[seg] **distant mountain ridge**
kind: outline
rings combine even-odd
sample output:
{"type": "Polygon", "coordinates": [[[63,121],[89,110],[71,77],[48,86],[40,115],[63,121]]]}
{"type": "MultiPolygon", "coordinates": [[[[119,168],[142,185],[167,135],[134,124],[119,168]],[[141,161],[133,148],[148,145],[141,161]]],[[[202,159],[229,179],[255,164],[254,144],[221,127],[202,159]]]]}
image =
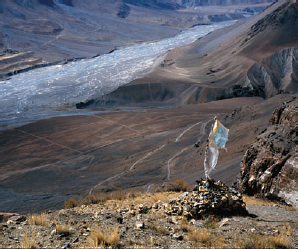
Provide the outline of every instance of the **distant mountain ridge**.
{"type": "Polygon", "coordinates": [[[123,2],[131,4],[146,6],[155,6],[163,8],[170,8],[174,9],[183,8],[192,8],[198,6],[224,6],[228,5],[249,4],[254,4],[267,3],[271,3],[275,1],[273,0],[123,0],[123,2]]]}
{"type": "MultiPolygon", "coordinates": [[[[121,2],[135,5],[150,7],[154,6],[156,7],[174,9],[183,8],[187,8],[197,6],[224,6],[228,5],[249,4],[271,3],[275,0],[115,0],[107,1],[105,0],[100,3],[117,3],[121,2]]],[[[38,3],[45,5],[49,7],[53,7],[57,4],[63,4],[69,6],[75,6],[78,0],[14,0],[15,3],[25,6],[29,6],[38,3]]]]}
{"type": "Polygon", "coordinates": [[[267,99],[282,93],[298,93],[298,68],[297,64],[298,58],[298,4],[291,1],[279,1],[265,11],[248,22],[243,21],[223,31],[219,30],[214,32],[183,48],[170,52],[159,70],[127,85],[122,86],[115,91],[107,95],[99,97],[91,105],[125,105],[132,103],[165,102],[179,104],[194,104],[229,98],[258,96],[267,99]],[[138,91],[139,95],[136,99],[134,91],[138,91]],[[217,37],[216,32],[223,33],[217,37]]]}
{"type": "MultiPolygon", "coordinates": [[[[0,58],[0,78],[9,77],[14,74],[38,67],[65,61],[76,58],[90,58],[104,53],[108,53],[118,47],[124,47],[133,44],[146,41],[153,41],[173,36],[183,29],[198,25],[244,18],[246,16],[241,11],[237,13],[236,9],[229,11],[227,7],[216,12],[210,11],[206,12],[198,10],[183,11],[188,7],[193,8],[197,3],[193,1],[168,1],[112,0],[83,0],[0,0],[0,50],[2,54],[0,58]]],[[[265,5],[257,8],[263,8],[267,5],[265,5]]],[[[245,6],[239,6],[241,10],[245,6]]],[[[240,2],[236,0],[233,4],[240,2]]]]}

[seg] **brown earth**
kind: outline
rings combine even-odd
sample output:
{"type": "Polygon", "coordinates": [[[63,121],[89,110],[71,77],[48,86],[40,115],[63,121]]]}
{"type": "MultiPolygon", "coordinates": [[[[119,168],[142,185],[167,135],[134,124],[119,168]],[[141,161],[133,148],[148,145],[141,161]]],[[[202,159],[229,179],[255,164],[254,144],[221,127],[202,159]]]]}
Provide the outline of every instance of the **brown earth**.
{"type": "MultiPolygon", "coordinates": [[[[213,101],[227,96],[220,95],[240,79],[245,79],[247,71],[258,59],[249,57],[250,53],[243,53],[250,46],[265,60],[269,53],[257,49],[257,40],[265,34],[260,28],[251,40],[245,40],[252,27],[268,14],[279,13],[284,14],[284,8],[296,8],[296,5],[283,5],[287,0],[272,4],[272,9],[264,11],[257,18],[241,24],[233,32],[232,27],[212,33],[189,46],[172,51],[161,68],[144,78],[133,82],[98,100],[100,107],[91,107],[98,111],[106,111],[94,115],[59,117],[39,121],[17,128],[0,131],[0,210],[7,212],[19,212],[23,213],[62,207],[64,201],[72,196],[85,196],[89,193],[122,189],[136,189],[149,192],[162,189],[164,183],[170,180],[182,179],[193,185],[197,179],[204,176],[203,164],[206,139],[211,126],[211,122],[215,115],[230,131],[227,152],[220,153],[217,169],[212,172],[211,176],[231,186],[239,173],[241,160],[248,147],[254,140],[268,125],[268,121],[272,112],[284,102],[292,100],[298,94],[280,93],[265,100],[257,95],[253,97],[242,97],[213,101]],[[119,107],[124,96],[134,105],[130,107],[119,107]],[[115,108],[106,109],[101,105],[113,102],[115,108]],[[222,65],[227,65],[226,69],[218,71],[222,65]],[[199,141],[199,148],[192,147],[199,141]],[[238,47],[245,41],[243,49],[238,47]],[[236,44],[237,50],[233,53],[236,44]]],[[[275,44],[270,52],[276,52],[279,47],[275,44]]],[[[290,44],[286,42],[283,48],[289,48],[290,44]]]]}
{"type": "Polygon", "coordinates": [[[220,179],[231,186],[240,169],[240,162],[247,148],[254,139],[268,124],[263,120],[268,120],[274,109],[282,103],[292,98],[290,95],[279,95],[266,101],[262,101],[258,98],[239,98],[228,100],[224,100],[198,105],[191,105],[168,108],[143,108],[83,116],[58,117],[39,121],[18,128],[0,131],[1,141],[0,147],[1,155],[1,210],[8,212],[22,212],[35,211],[58,207],[62,206],[64,201],[74,195],[86,196],[89,192],[108,191],[122,189],[138,189],[144,191],[161,189],[163,183],[169,180],[182,179],[193,185],[199,177],[205,176],[203,166],[205,142],[215,115],[230,129],[229,141],[227,145],[228,152],[221,151],[217,168],[211,175],[214,179],[220,179]],[[198,141],[202,143],[199,148],[192,147],[198,141]]]}
{"type": "MultiPolygon", "coordinates": [[[[295,248],[297,244],[297,235],[295,238],[295,232],[297,228],[297,211],[271,203],[263,203],[257,200],[244,198],[250,203],[246,207],[250,214],[246,216],[231,215],[222,217],[210,216],[199,219],[186,220],[183,216],[172,214],[167,211],[171,203],[177,199],[178,193],[159,193],[155,194],[146,194],[128,197],[123,200],[110,200],[103,203],[90,205],[83,205],[73,208],[39,214],[22,216],[15,214],[6,214],[8,219],[0,220],[0,244],[4,248],[28,247],[33,246],[47,248],[60,247],[64,248],[83,247],[94,248],[102,243],[107,246],[137,248],[141,247],[160,248],[196,248],[201,247],[224,248],[295,248]]],[[[179,196],[185,196],[185,192],[179,196]]]]}

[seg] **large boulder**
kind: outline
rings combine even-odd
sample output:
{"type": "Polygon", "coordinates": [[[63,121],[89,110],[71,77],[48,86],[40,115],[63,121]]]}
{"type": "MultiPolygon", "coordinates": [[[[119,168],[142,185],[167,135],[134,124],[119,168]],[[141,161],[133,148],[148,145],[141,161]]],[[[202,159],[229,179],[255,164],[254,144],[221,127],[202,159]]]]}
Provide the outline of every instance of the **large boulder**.
{"type": "Polygon", "coordinates": [[[296,97],[293,97],[293,99],[275,110],[270,118],[268,127],[258,135],[255,141],[246,152],[241,164],[240,175],[238,185],[239,191],[244,194],[253,195],[278,200],[283,200],[290,204],[297,206],[297,202],[296,198],[297,194],[297,187],[296,183],[297,175],[297,165],[295,161],[296,133],[297,110],[298,102],[296,97]]]}

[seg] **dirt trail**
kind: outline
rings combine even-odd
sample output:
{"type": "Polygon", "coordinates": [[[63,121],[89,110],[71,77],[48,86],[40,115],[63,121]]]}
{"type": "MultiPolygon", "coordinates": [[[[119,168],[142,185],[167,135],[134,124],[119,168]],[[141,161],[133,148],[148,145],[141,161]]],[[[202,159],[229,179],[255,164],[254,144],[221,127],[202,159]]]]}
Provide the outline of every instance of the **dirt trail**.
{"type": "MultiPolygon", "coordinates": [[[[179,152],[177,153],[167,161],[167,181],[170,181],[171,169],[170,171],[171,166],[171,162],[177,157],[187,150],[188,149],[192,147],[193,146],[188,146],[184,148],[179,152]]],[[[213,120],[212,118],[211,120],[210,120],[206,122],[201,125],[200,134],[197,141],[200,142],[205,134],[205,129],[207,124],[213,120]]],[[[175,143],[178,142],[181,137],[187,132],[193,128],[197,125],[201,123],[202,122],[199,122],[191,126],[185,130],[176,138],[175,143]]]]}

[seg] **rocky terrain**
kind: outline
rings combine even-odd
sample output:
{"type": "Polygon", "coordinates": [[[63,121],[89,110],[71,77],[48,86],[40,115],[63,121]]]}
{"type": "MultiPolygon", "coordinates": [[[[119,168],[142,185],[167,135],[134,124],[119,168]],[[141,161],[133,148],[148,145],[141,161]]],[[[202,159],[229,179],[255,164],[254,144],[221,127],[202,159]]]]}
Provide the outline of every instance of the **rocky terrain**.
{"type": "Polygon", "coordinates": [[[296,181],[297,177],[297,162],[295,162],[297,138],[296,130],[297,118],[297,109],[298,103],[297,100],[288,103],[284,103],[281,107],[276,109],[271,116],[269,126],[258,135],[255,141],[246,152],[242,162],[239,183],[239,188],[240,192],[252,195],[257,195],[264,196],[270,199],[286,199],[288,202],[297,206],[297,185],[296,181]]]}
{"type": "MultiPolygon", "coordinates": [[[[247,207],[240,194],[231,190],[223,183],[212,180],[208,182],[200,180],[195,190],[181,194],[170,192],[151,194],[120,194],[117,199],[103,200],[98,204],[80,205],[76,207],[70,207],[77,205],[73,199],[66,203],[69,207],[58,211],[50,211],[46,213],[25,215],[11,214],[0,214],[0,242],[3,248],[17,247],[26,248],[34,248],[38,247],[49,248],[57,247],[66,248],[109,246],[117,248],[137,248],[141,247],[164,248],[184,247],[247,248],[294,248],[297,243],[295,235],[297,212],[293,209],[251,199],[245,198],[250,203],[247,207]]],[[[183,183],[179,182],[176,187],[183,183]]]]}

